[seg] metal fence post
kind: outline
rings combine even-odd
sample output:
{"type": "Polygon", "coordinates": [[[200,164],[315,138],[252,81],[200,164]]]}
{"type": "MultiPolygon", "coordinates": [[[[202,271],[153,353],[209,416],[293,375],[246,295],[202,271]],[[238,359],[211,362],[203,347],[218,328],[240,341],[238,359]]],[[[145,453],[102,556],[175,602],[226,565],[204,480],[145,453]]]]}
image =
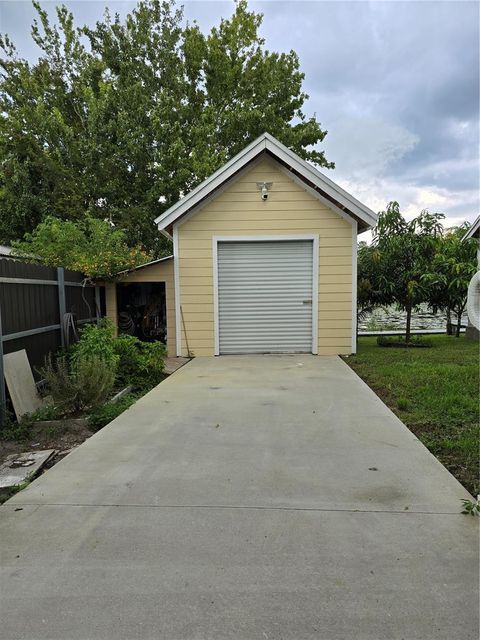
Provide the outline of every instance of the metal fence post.
{"type": "Polygon", "coordinates": [[[6,391],[4,374],[3,357],[2,321],[1,316],[1,305],[0,307],[0,427],[4,427],[6,408],[6,391]]]}
{"type": "Polygon", "coordinates": [[[64,318],[66,311],[65,284],[64,270],[62,267],[58,267],[57,270],[58,292],[59,309],[61,342],[62,348],[64,348],[66,344],[66,340],[64,322],[64,318]]]}
{"type": "Polygon", "coordinates": [[[99,325],[101,320],[101,310],[100,291],[100,287],[97,285],[95,285],[95,302],[96,312],[95,314],[97,322],[97,325],[99,325]]]}

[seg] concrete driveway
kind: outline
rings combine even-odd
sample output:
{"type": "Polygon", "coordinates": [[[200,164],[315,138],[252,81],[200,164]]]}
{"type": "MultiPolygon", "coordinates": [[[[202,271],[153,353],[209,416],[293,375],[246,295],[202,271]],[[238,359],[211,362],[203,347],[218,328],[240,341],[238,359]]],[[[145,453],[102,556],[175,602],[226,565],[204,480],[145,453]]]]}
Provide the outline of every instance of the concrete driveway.
{"type": "Polygon", "coordinates": [[[477,520],[460,514],[460,499],[469,495],[428,451],[340,359],[302,356],[196,358],[0,509],[1,572],[0,639],[221,639],[427,640],[478,639],[478,555],[477,520]]]}

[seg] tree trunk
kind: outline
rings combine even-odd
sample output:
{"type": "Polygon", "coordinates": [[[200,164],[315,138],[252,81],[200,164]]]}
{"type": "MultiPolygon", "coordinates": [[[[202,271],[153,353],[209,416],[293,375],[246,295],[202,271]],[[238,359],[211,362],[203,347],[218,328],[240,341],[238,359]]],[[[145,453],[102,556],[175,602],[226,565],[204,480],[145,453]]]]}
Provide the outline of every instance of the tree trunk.
{"type": "Polygon", "coordinates": [[[451,318],[451,309],[448,307],[446,310],[446,319],[447,317],[446,331],[447,335],[452,335],[453,333],[453,328],[451,318]]]}
{"type": "Polygon", "coordinates": [[[457,319],[455,337],[457,337],[457,339],[460,335],[461,324],[462,314],[462,310],[461,310],[457,312],[457,319]]]}
{"type": "Polygon", "coordinates": [[[407,312],[406,321],[406,339],[405,337],[406,344],[410,344],[411,325],[411,321],[412,305],[409,303],[406,308],[406,314],[407,312]]]}

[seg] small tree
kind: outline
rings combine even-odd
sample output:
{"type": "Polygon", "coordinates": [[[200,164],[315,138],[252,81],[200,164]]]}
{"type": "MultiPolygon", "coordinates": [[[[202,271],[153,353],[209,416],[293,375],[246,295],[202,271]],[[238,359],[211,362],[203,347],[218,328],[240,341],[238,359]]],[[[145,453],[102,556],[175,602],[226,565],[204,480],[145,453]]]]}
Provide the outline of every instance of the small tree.
{"type": "Polygon", "coordinates": [[[44,222],[40,223],[32,233],[27,233],[23,241],[14,243],[17,255],[40,261],[47,266],[62,266],[69,269],[81,271],[89,278],[98,278],[111,279],[122,270],[134,267],[147,261],[149,256],[138,247],[128,247],[124,231],[113,228],[108,221],[87,217],[82,221],[65,221],[52,217],[47,217],[44,222]]]}
{"type": "Polygon", "coordinates": [[[394,304],[400,309],[406,311],[406,343],[410,343],[411,333],[411,313],[420,303],[428,301],[427,284],[424,277],[430,270],[443,228],[440,221],[444,218],[443,214],[431,214],[424,209],[417,218],[407,222],[402,215],[398,203],[394,201],[389,203],[386,210],[380,213],[374,232],[372,258],[376,263],[376,267],[371,270],[371,286],[379,302],[386,304],[394,304]]]}
{"type": "Polygon", "coordinates": [[[456,337],[460,336],[461,320],[466,307],[468,286],[471,278],[476,271],[476,240],[472,239],[465,241],[461,241],[469,225],[465,224],[459,227],[449,230],[440,237],[435,255],[431,264],[429,272],[424,275],[423,281],[427,285],[428,303],[434,312],[440,309],[444,310],[449,317],[452,311],[456,315],[455,332],[456,337]]]}

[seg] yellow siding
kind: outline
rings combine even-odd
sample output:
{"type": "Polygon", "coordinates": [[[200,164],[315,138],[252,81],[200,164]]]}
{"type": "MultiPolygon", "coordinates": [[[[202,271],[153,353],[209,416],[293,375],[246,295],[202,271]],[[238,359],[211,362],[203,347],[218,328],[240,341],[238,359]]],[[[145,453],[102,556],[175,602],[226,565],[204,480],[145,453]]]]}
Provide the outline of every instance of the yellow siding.
{"type": "MultiPolygon", "coordinates": [[[[226,236],[319,234],[319,287],[318,346],[320,355],[345,354],[352,351],[352,225],[288,177],[274,160],[265,158],[197,212],[178,225],[178,265],[180,285],[180,299],[190,351],[198,356],[214,355],[214,329],[212,236],[226,236]],[[261,201],[256,181],[273,182],[267,202],[261,201]]],[[[185,332],[182,327],[182,353],[186,354],[185,332]]]]}
{"type": "MultiPolygon", "coordinates": [[[[166,260],[131,272],[117,279],[120,282],[165,282],[167,314],[167,350],[169,356],[176,356],[176,335],[174,273],[173,260],[166,260]]],[[[117,314],[116,283],[106,283],[106,314],[117,326],[117,314]]]]}

